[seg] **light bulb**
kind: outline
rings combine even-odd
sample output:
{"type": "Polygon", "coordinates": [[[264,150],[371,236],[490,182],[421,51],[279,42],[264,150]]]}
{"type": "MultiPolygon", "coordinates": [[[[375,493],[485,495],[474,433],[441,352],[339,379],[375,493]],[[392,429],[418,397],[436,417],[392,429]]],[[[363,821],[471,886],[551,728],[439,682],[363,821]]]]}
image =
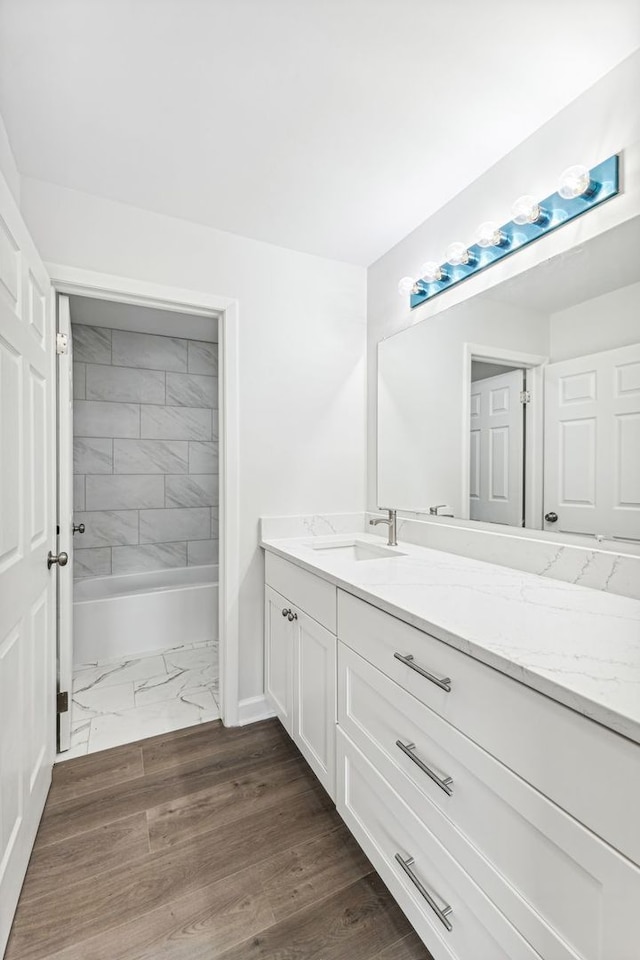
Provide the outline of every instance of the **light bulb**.
{"type": "Polygon", "coordinates": [[[490,221],[486,221],[479,226],[476,235],[476,243],[481,247],[485,248],[493,246],[506,246],[508,242],[508,238],[501,230],[497,223],[490,221]]]}
{"type": "Polygon", "coordinates": [[[446,253],[447,262],[453,266],[467,265],[473,263],[475,259],[468,249],[466,244],[459,242],[454,242],[448,246],[446,253]]]}
{"type": "Polygon", "coordinates": [[[411,277],[405,276],[399,282],[398,287],[398,291],[401,296],[408,296],[411,294],[416,292],[416,281],[411,277]]]}
{"type": "Polygon", "coordinates": [[[586,194],[588,195],[594,193],[597,186],[591,179],[590,172],[586,166],[582,165],[575,165],[564,170],[559,179],[558,184],[558,194],[565,199],[573,199],[586,194]]]}
{"type": "Polygon", "coordinates": [[[535,199],[529,195],[525,195],[516,200],[511,209],[513,222],[520,225],[537,223],[542,219],[543,215],[541,208],[535,199]]]}
{"type": "Polygon", "coordinates": [[[435,282],[448,279],[446,273],[436,261],[427,261],[420,267],[420,276],[428,282],[435,282]]]}

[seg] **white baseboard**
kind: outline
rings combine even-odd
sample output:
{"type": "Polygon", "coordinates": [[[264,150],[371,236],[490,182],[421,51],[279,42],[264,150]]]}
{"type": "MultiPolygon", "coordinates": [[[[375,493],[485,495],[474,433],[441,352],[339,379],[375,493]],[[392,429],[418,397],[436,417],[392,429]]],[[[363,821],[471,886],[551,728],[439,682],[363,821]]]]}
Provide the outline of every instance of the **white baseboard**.
{"type": "Polygon", "coordinates": [[[245,725],[273,717],[275,714],[265,695],[261,695],[254,697],[248,698],[239,701],[238,708],[238,725],[245,725]]]}

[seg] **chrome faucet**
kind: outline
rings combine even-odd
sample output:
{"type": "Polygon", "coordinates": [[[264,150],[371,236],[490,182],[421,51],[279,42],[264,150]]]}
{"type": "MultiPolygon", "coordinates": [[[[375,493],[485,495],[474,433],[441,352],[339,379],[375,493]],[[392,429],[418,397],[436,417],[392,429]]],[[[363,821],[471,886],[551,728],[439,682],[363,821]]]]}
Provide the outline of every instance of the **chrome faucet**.
{"type": "Polygon", "coordinates": [[[446,504],[440,504],[429,507],[429,514],[433,516],[449,517],[454,518],[454,513],[449,513],[443,514],[439,511],[447,506],[446,504]]]}
{"type": "Polygon", "coordinates": [[[395,509],[388,509],[388,518],[377,517],[369,520],[370,525],[375,526],[382,523],[388,525],[388,546],[397,546],[397,518],[395,509]]]}

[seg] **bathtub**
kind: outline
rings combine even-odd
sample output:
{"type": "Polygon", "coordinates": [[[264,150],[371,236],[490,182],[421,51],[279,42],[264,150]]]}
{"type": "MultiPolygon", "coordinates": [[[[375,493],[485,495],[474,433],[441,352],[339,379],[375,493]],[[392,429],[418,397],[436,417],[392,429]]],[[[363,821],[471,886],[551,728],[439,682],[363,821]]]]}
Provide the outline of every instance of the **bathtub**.
{"type": "Polygon", "coordinates": [[[76,581],[74,585],[73,619],[74,633],[74,664],[83,664],[145,654],[178,646],[216,639],[218,635],[218,565],[203,565],[137,574],[99,577],[76,581]]]}

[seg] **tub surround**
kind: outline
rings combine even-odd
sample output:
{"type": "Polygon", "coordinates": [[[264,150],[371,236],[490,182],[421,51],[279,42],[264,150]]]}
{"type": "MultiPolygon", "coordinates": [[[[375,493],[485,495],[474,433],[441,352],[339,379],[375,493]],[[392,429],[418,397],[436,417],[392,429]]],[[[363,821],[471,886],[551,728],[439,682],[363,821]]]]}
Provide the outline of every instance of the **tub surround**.
{"type": "Polygon", "coordinates": [[[74,575],[76,579],[216,563],[218,559],[218,410],[217,343],[212,343],[73,323],[74,377],[74,521],[85,524],[85,534],[74,538],[74,575]]]}
{"type": "MultiPolygon", "coordinates": [[[[321,540],[307,533],[297,537],[274,538],[279,525],[272,520],[263,522],[262,547],[496,669],[640,744],[640,601],[572,584],[400,541],[398,550],[406,555],[364,563],[332,556],[330,551],[312,549],[321,540]]],[[[381,537],[362,532],[364,523],[350,530],[358,539],[380,544],[381,537]]],[[[316,530],[341,524],[339,515],[312,522],[316,530]]],[[[306,527],[303,518],[288,518],[287,529],[306,527]]],[[[335,542],[344,541],[346,530],[332,536],[335,542]]]]}

